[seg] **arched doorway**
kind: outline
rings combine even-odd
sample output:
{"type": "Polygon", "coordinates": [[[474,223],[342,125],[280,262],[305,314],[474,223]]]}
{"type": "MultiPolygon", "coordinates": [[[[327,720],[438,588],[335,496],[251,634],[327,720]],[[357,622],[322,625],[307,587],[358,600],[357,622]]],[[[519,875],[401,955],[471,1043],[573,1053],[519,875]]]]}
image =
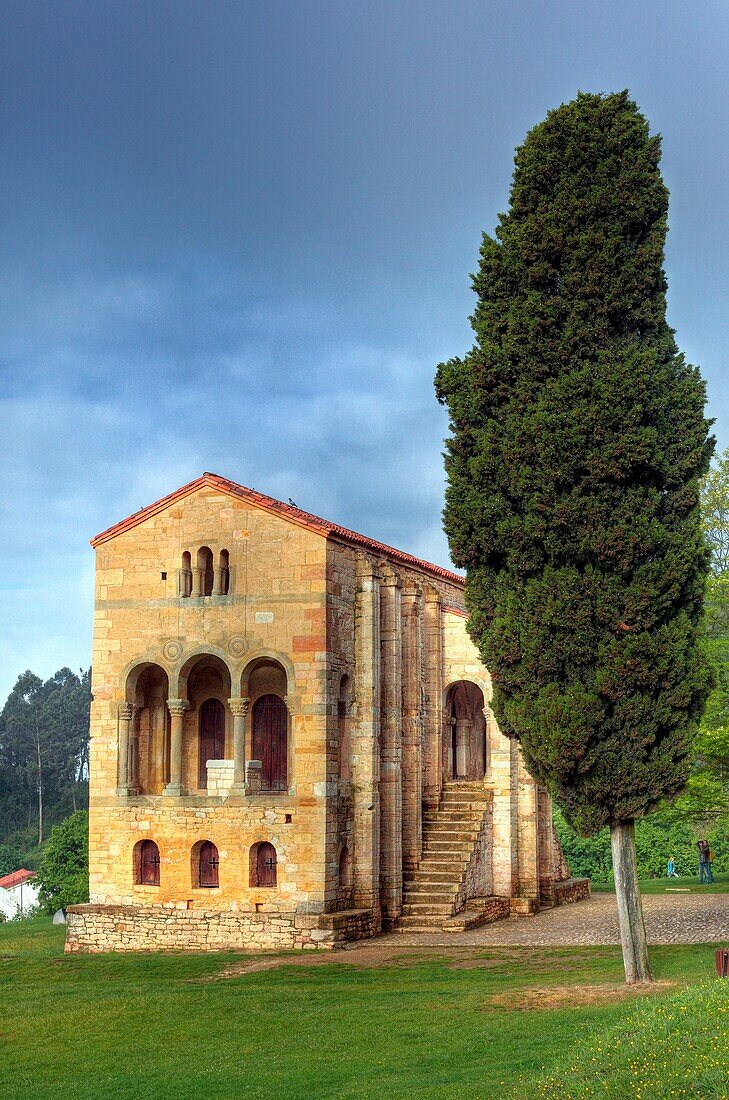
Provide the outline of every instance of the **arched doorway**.
{"type": "Polygon", "coordinates": [[[288,712],[285,701],[275,694],[265,694],[258,698],[253,708],[252,739],[252,757],[262,762],[261,785],[263,791],[282,791],[288,789],[287,756],[288,712]]]}
{"type": "Polygon", "coordinates": [[[224,661],[216,653],[193,653],[179,671],[177,683],[177,696],[188,701],[189,707],[184,714],[181,753],[182,788],[201,792],[207,792],[207,760],[228,758],[226,744],[230,739],[230,721],[227,701],[231,696],[231,683],[230,672],[224,661]]]}
{"type": "Polygon", "coordinates": [[[126,697],[134,705],[129,734],[127,770],[129,788],[141,794],[160,794],[169,779],[169,756],[170,718],[167,706],[169,689],[167,673],[157,664],[146,663],[133,669],[127,678],[126,697]]]}
{"type": "Polygon", "coordinates": [[[447,741],[447,769],[449,780],[482,781],[486,770],[486,729],[483,692],[476,684],[469,681],[459,681],[449,688],[446,699],[447,741]]]}
{"type": "Polygon", "coordinates": [[[198,787],[207,789],[207,761],[223,759],[225,752],[225,709],[221,701],[215,698],[209,698],[203,702],[200,708],[199,739],[199,770],[198,787]]]}

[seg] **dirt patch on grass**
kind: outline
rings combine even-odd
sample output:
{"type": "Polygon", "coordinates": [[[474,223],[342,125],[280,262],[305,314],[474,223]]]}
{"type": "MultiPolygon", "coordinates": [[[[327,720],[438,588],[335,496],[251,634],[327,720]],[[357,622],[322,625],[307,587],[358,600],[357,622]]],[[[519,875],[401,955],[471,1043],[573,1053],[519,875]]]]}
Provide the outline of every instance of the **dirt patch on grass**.
{"type": "MultiPolygon", "coordinates": [[[[594,960],[594,952],[556,952],[551,949],[542,950],[533,948],[498,948],[476,954],[471,946],[439,949],[381,944],[375,942],[335,951],[299,952],[280,955],[260,955],[233,962],[217,973],[198,980],[213,981],[239,977],[281,967],[306,968],[343,965],[359,969],[386,968],[411,969],[420,965],[439,963],[452,970],[495,970],[512,968],[521,969],[528,963],[529,971],[535,974],[581,969],[594,960]]],[[[511,971],[504,976],[513,976],[511,971]]]]}
{"type": "Polygon", "coordinates": [[[448,960],[441,955],[433,952],[424,953],[422,949],[369,948],[341,951],[302,952],[295,955],[275,956],[251,958],[232,963],[216,974],[207,976],[204,980],[213,981],[237,977],[281,967],[311,968],[332,965],[347,965],[361,969],[377,968],[383,966],[401,968],[411,968],[421,964],[448,960]]]}
{"type": "Polygon", "coordinates": [[[671,981],[657,981],[652,983],[647,983],[630,986],[623,983],[574,984],[506,991],[494,994],[487,999],[486,1004],[490,1007],[498,1007],[525,1011],[544,1010],[568,1007],[580,1007],[667,992],[676,987],[678,983],[671,981]]]}
{"type": "Polygon", "coordinates": [[[547,971],[580,969],[594,961],[594,957],[586,953],[555,953],[549,950],[543,951],[536,949],[505,949],[500,952],[474,956],[471,952],[464,952],[462,958],[454,958],[451,962],[451,969],[489,969],[512,965],[528,964],[529,972],[536,973],[547,971]]]}

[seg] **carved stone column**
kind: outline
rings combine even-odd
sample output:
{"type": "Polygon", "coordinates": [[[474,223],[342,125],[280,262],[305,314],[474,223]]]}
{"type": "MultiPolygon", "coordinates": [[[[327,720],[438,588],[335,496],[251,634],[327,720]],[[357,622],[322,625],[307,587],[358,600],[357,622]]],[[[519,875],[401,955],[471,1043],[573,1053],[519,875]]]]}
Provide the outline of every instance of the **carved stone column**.
{"type": "Polygon", "coordinates": [[[382,682],[380,787],[381,807],[381,899],[384,928],[392,928],[401,914],[403,877],[402,848],[402,670],[401,662],[402,631],[400,578],[390,567],[384,567],[381,585],[381,668],[382,682]]]}
{"type": "Polygon", "coordinates": [[[228,699],[228,703],[233,716],[233,756],[234,766],[232,791],[236,793],[243,793],[245,789],[246,769],[245,753],[246,737],[246,717],[249,707],[250,699],[246,697],[228,699]]]}
{"type": "Polygon", "coordinates": [[[165,794],[178,796],[183,793],[181,778],[182,774],[182,759],[183,725],[184,713],[189,708],[189,704],[186,700],[176,699],[169,699],[167,705],[171,716],[170,775],[170,781],[164,789],[165,794]]]}
{"type": "Polygon", "coordinates": [[[380,865],[379,826],[380,816],[379,793],[380,679],[380,576],[376,565],[363,553],[357,553],[357,584],[355,630],[355,665],[356,671],[354,693],[357,700],[356,714],[352,726],[352,787],[353,791],[355,848],[354,867],[355,906],[373,911],[376,926],[378,926],[380,910],[379,885],[380,865]]]}
{"type": "Polygon", "coordinates": [[[192,586],[191,597],[201,597],[203,594],[203,587],[204,570],[196,565],[192,567],[192,586]]]}
{"type": "Polygon", "coordinates": [[[140,768],[141,768],[139,739],[140,735],[139,725],[142,708],[133,704],[129,732],[129,744],[127,777],[130,793],[139,793],[141,786],[140,768]]]}
{"type": "Polygon", "coordinates": [[[423,802],[427,808],[436,809],[439,803],[443,772],[443,721],[442,717],[443,673],[442,651],[443,647],[443,633],[441,599],[438,590],[432,586],[426,586],[424,593],[423,624],[423,678],[425,685],[425,708],[423,766],[423,802]]]}
{"type": "Polygon", "coordinates": [[[223,595],[223,576],[224,570],[219,562],[214,568],[212,595],[223,595]]]}
{"type": "Polygon", "coordinates": [[[537,785],[527,770],[520,752],[518,752],[518,889],[520,896],[539,900],[539,847],[538,824],[538,792],[537,785]]]}
{"type": "Polygon", "coordinates": [[[129,786],[129,762],[130,740],[130,730],[134,712],[133,704],[127,702],[119,703],[118,712],[118,778],[117,793],[121,796],[126,796],[130,793],[129,786]]]}
{"type": "Polygon", "coordinates": [[[409,584],[402,591],[402,713],[403,717],[402,740],[402,856],[404,871],[414,871],[419,865],[422,849],[422,753],[423,731],[422,668],[423,646],[421,589],[417,584],[409,584]]]}

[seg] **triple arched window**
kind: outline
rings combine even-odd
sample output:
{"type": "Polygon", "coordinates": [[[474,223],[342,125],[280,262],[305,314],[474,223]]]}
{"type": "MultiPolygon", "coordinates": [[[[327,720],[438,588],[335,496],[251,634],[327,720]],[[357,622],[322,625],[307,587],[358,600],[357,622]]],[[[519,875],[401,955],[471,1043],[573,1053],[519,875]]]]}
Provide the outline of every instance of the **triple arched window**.
{"type": "Polygon", "coordinates": [[[184,597],[204,597],[229,594],[230,574],[229,553],[227,549],[221,550],[216,563],[212,549],[207,546],[201,546],[193,556],[190,551],[183,552],[179,574],[179,594],[184,597]]]}

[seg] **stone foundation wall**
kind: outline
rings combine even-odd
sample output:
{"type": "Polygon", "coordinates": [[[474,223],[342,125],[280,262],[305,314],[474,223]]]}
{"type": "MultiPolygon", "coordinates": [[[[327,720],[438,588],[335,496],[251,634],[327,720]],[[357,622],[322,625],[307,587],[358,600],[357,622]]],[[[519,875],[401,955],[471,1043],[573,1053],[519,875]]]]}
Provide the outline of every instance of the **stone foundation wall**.
{"type": "Polygon", "coordinates": [[[456,912],[460,911],[470,899],[492,896],[493,887],[492,850],[493,822],[493,807],[490,803],[486,808],[477,839],[472,849],[470,859],[458,889],[455,905],[456,912]]]}
{"type": "Polygon", "coordinates": [[[349,910],[328,914],[274,914],[205,911],[145,906],[78,905],[67,910],[67,937],[65,950],[69,953],[99,953],[107,951],[148,951],[165,949],[191,951],[290,949],[335,949],[350,941],[370,937],[379,931],[369,910],[349,910]]]}
{"type": "Polygon", "coordinates": [[[559,905],[573,903],[590,897],[590,880],[586,878],[571,878],[554,884],[554,904],[559,905]]]}

